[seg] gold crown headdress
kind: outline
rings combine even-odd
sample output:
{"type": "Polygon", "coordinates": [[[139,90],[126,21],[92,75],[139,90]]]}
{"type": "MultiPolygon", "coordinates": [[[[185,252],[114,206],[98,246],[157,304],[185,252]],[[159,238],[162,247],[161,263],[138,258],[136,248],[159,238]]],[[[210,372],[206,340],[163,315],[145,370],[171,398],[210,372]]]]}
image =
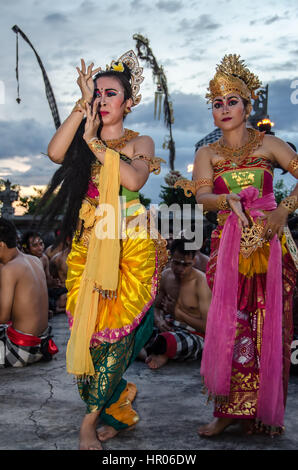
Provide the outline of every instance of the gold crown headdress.
{"type": "Polygon", "coordinates": [[[136,55],[133,50],[130,50],[125,53],[117,60],[112,60],[110,66],[106,65],[106,70],[112,70],[116,72],[124,72],[124,68],[123,63],[129,68],[131,75],[131,81],[133,106],[139,104],[141,100],[141,94],[138,94],[140,89],[140,85],[143,81],[144,77],[142,76],[143,68],[139,66],[139,63],[136,55]]]}
{"type": "Polygon", "coordinates": [[[235,92],[245,99],[250,102],[251,98],[258,99],[258,97],[255,93],[255,90],[259,88],[262,84],[258,77],[251,72],[249,70],[245,65],[244,60],[240,60],[240,55],[232,54],[225,55],[220,64],[216,68],[216,73],[213,79],[209,83],[209,91],[206,95],[208,102],[212,101],[217,96],[224,96],[232,92],[235,92]]]}

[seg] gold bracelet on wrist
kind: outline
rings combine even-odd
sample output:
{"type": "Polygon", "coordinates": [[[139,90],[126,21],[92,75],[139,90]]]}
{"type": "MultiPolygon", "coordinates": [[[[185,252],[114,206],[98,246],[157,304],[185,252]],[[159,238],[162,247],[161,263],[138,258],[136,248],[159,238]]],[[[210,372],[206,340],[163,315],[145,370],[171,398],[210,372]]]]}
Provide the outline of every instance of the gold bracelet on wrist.
{"type": "Polygon", "coordinates": [[[298,199],[296,195],[292,195],[287,197],[281,201],[280,205],[284,207],[289,213],[289,214],[295,211],[298,207],[298,199]]]}
{"type": "Polygon", "coordinates": [[[227,200],[227,194],[222,194],[218,196],[217,201],[217,210],[229,210],[230,208],[229,204],[227,200]]]}
{"type": "Polygon", "coordinates": [[[101,152],[106,151],[106,147],[107,148],[100,139],[96,138],[91,138],[87,143],[90,149],[94,152],[101,152]]]}
{"type": "Polygon", "coordinates": [[[89,104],[88,101],[83,98],[82,98],[78,100],[77,100],[73,109],[72,112],[76,112],[78,111],[82,113],[84,113],[86,110],[86,105],[89,104]]]}

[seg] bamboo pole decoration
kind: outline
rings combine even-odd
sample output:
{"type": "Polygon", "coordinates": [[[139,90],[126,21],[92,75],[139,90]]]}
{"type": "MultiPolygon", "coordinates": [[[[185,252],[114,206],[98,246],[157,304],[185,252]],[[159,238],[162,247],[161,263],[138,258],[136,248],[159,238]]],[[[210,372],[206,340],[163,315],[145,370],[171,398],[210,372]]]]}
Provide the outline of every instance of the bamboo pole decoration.
{"type": "Polygon", "coordinates": [[[169,135],[165,140],[163,147],[169,149],[169,165],[171,170],[174,170],[175,150],[175,144],[172,133],[172,125],[174,122],[173,104],[169,99],[168,89],[166,76],[164,72],[163,67],[159,65],[149,45],[149,40],[140,34],[134,34],[132,38],[136,40],[136,46],[139,58],[148,62],[152,69],[153,73],[153,77],[157,87],[155,92],[154,113],[154,117],[160,119],[161,115],[162,101],[162,96],[164,96],[163,107],[165,125],[169,130],[169,135]]]}
{"type": "Polygon", "coordinates": [[[46,96],[51,110],[55,125],[56,129],[60,127],[61,123],[57,106],[53,91],[45,69],[41,60],[33,45],[23,31],[15,24],[12,29],[16,34],[16,68],[17,90],[18,95],[16,99],[19,104],[21,101],[19,93],[19,68],[18,64],[19,60],[18,39],[18,34],[20,34],[23,38],[29,45],[32,49],[37,59],[39,65],[41,69],[45,86],[46,96]]]}

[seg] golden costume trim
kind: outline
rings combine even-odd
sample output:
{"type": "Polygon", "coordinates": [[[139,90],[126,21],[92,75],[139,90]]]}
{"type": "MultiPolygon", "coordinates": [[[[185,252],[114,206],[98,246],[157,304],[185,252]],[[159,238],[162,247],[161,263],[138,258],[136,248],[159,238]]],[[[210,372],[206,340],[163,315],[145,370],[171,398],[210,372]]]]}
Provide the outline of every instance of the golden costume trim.
{"type": "Polygon", "coordinates": [[[139,133],[129,129],[125,128],[124,131],[124,135],[119,138],[115,139],[108,139],[104,141],[109,148],[120,150],[126,146],[127,142],[135,138],[139,135],[139,133]]]}
{"type": "Polygon", "coordinates": [[[258,148],[262,145],[264,134],[252,128],[247,128],[248,134],[248,142],[244,145],[238,148],[232,148],[225,145],[224,146],[223,137],[222,137],[217,141],[213,143],[209,144],[209,146],[214,152],[223,157],[230,160],[235,163],[239,165],[250,155],[258,148]]]}
{"type": "Polygon", "coordinates": [[[296,244],[293,238],[290,230],[288,226],[285,226],[284,228],[284,232],[286,239],[286,245],[288,249],[290,255],[295,265],[297,271],[298,269],[298,249],[296,244]]]}
{"type": "Polygon", "coordinates": [[[290,213],[294,212],[298,207],[298,199],[296,195],[291,195],[293,196],[289,196],[283,199],[280,204],[282,206],[290,213]]]}
{"type": "Polygon", "coordinates": [[[166,161],[160,157],[143,155],[138,155],[130,159],[133,161],[139,159],[143,160],[147,163],[149,164],[149,169],[150,173],[152,172],[157,175],[159,174],[161,170],[160,165],[162,163],[166,163],[166,161]]]}
{"type": "Polygon", "coordinates": [[[287,171],[295,177],[297,178],[297,175],[295,173],[297,172],[298,168],[298,156],[297,156],[291,160],[288,165],[287,170],[287,171]]]}
{"type": "Polygon", "coordinates": [[[175,182],[173,187],[176,189],[180,187],[180,188],[184,190],[184,193],[186,197],[191,197],[191,196],[196,194],[196,185],[194,181],[189,180],[185,178],[180,178],[175,182]]]}
{"type": "Polygon", "coordinates": [[[230,208],[230,206],[227,200],[227,194],[222,194],[217,197],[217,210],[229,210],[230,208]]]}

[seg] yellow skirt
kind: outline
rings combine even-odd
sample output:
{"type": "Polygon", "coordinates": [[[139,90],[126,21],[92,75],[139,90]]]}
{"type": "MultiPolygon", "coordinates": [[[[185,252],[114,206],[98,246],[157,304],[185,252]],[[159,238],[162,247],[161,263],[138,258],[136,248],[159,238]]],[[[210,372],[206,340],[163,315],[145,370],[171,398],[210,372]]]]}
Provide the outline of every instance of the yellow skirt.
{"type": "MultiPolygon", "coordinates": [[[[94,347],[103,342],[113,343],[132,332],[140,323],[152,304],[157,293],[158,281],[158,259],[154,241],[148,238],[128,238],[121,240],[121,251],[119,269],[119,280],[116,298],[110,299],[99,297],[97,320],[94,333],[89,346],[94,347]]],[[[81,279],[85,266],[88,248],[82,239],[78,241],[74,238],[71,251],[67,259],[68,271],[66,285],[68,292],[66,309],[71,329],[81,279]]]]}

